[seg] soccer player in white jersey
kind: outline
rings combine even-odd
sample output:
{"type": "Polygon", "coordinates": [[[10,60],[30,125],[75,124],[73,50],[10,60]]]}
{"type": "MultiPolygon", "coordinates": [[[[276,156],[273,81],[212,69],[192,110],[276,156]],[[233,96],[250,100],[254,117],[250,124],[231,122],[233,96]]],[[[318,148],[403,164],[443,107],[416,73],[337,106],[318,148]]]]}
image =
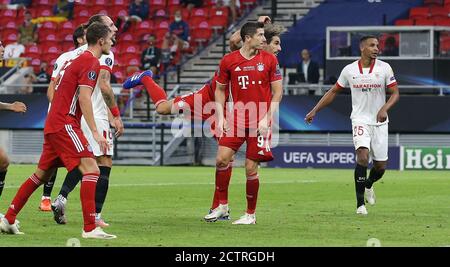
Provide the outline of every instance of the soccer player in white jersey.
{"type": "Polygon", "coordinates": [[[357,214],[367,215],[368,211],[365,206],[364,197],[370,205],[375,204],[375,195],[372,184],[382,178],[385,171],[388,158],[388,111],[399,99],[399,93],[396,80],[392,69],[388,63],[377,59],[379,42],[376,36],[365,36],[360,39],[361,58],[354,62],[344,67],[337,82],[320,100],[317,104],[305,117],[306,123],[312,123],[317,112],[331,103],[339,92],[346,87],[351,88],[352,108],[351,119],[352,123],[353,139],[357,157],[357,163],[354,174],[357,203],[357,214]],[[373,161],[373,166],[367,179],[367,169],[369,161],[369,154],[373,161]],[[386,90],[391,94],[386,103],[386,90]]]}
{"type": "MultiPolygon", "coordinates": [[[[91,133],[83,118],[81,124],[82,130],[93,150],[98,165],[100,170],[100,176],[97,183],[96,194],[96,225],[102,227],[106,227],[110,225],[105,223],[101,217],[101,212],[107,193],[110,173],[112,165],[113,145],[113,137],[110,128],[110,122],[116,130],[116,138],[123,134],[124,129],[119,110],[115,102],[114,94],[110,83],[110,79],[114,61],[114,56],[112,51],[109,55],[104,55],[99,59],[100,63],[100,69],[98,81],[92,95],[92,99],[95,122],[99,131],[106,139],[110,149],[105,153],[100,148],[93,138],[91,133]],[[108,107],[112,111],[108,114],[108,107]]],[[[52,204],[52,208],[55,221],[59,224],[64,224],[67,222],[64,211],[67,200],[67,196],[60,194],[52,204]]],[[[95,22],[106,24],[116,34],[117,28],[109,16],[98,14],[90,18],[86,26],[87,27],[95,22]]],[[[87,45],[83,45],[78,49],[83,51],[87,49],[87,45]]],[[[58,65],[55,69],[56,73],[60,73],[58,69],[63,67],[58,65]]],[[[72,56],[77,57],[77,49],[73,51],[72,56]]],[[[76,182],[80,179],[73,178],[76,182]]],[[[116,42],[114,34],[114,43],[116,42]]]]}

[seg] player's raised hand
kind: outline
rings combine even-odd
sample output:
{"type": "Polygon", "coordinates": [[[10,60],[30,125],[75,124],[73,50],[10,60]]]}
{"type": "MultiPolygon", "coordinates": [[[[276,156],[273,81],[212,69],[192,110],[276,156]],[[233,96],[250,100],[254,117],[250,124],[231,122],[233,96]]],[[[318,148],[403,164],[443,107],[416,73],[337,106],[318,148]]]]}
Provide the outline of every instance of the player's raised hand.
{"type": "Polygon", "coordinates": [[[97,143],[99,144],[100,148],[101,151],[106,154],[109,150],[109,146],[106,140],[102,135],[98,134],[98,132],[94,132],[93,135],[94,138],[97,143]]]}
{"type": "Polygon", "coordinates": [[[271,20],[269,16],[259,16],[257,22],[259,22],[267,24],[271,23],[271,20]]]}
{"type": "Polygon", "coordinates": [[[124,126],[122,121],[120,117],[114,117],[113,120],[113,127],[114,127],[116,131],[115,132],[115,136],[116,138],[122,136],[124,132],[124,126]]]}
{"type": "Polygon", "coordinates": [[[380,110],[377,114],[377,122],[385,122],[387,118],[388,114],[387,113],[384,109],[380,109],[380,110]]]}
{"type": "Polygon", "coordinates": [[[307,122],[309,124],[311,124],[316,114],[316,112],[312,110],[313,111],[311,111],[306,115],[304,119],[306,123],[307,122]]]}
{"type": "Polygon", "coordinates": [[[12,103],[11,106],[11,111],[24,113],[25,112],[27,111],[27,108],[25,104],[21,102],[15,101],[17,102],[12,103]]]}

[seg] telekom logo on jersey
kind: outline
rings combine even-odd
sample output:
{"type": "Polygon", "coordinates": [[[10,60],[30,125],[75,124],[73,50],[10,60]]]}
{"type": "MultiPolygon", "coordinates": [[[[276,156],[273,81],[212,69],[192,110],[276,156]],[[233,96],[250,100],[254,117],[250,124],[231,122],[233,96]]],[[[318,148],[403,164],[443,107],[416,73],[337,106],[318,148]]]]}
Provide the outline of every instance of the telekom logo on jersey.
{"type": "MultiPolygon", "coordinates": [[[[249,88],[247,87],[250,83],[254,85],[255,84],[256,84],[256,81],[251,81],[249,80],[249,76],[245,75],[246,76],[238,76],[238,83],[241,87],[241,89],[245,89],[249,88]]],[[[263,82],[259,81],[257,83],[260,84],[263,82]]]]}

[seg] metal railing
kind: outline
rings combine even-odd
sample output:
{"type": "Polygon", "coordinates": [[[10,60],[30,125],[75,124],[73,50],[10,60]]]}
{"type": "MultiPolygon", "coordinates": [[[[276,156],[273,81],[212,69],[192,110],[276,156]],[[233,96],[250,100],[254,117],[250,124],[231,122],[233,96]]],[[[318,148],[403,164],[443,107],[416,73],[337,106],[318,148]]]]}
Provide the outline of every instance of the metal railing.
{"type": "MultiPolygon", "coordinates": [[[[284,95],[322,95],[334,85],[326,84],[318,84],[298,83],[300,84],[288,85],[283,85],[284,95]]],[[[434,95],[441,96],[450,95],[450,85],[400,85],[398,86],[400,93],[407,94],[415,94],[434,95]]],[[[351,91],[345,90],[349,93],[351,91]]]]}

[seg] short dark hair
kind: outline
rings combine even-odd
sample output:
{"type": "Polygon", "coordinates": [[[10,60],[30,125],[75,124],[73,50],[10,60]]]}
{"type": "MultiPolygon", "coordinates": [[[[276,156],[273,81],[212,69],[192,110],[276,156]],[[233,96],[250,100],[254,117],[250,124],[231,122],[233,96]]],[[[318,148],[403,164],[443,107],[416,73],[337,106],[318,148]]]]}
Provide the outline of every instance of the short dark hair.
{"type": "Polygon", "coordinates": [[[86,29],[88,27],[95,22],[97,22],[103,24],[104,24],[104,22],[103,17],[106,15],[102,14],[98,14],[91,16],[88,21],[86,25],[86,29]]]}
{"type": "Polygon", "coordinates": [[[373,38],[378,40],[378,37],[374,35],[365,35],[364,37],[363,35],[360,39],[360,44],[368,39],[372,39],[373,38]]]}
{"type": "Polygon", "coordinates": [[[101,23],[95,22],[94,21],[87,29],[86,34],[86,38],[88,45],[95,45],[99,39],[104,38],[106,39],[108,35],[111,31],[110,31],[109,27],[101,23]]]}
{"type": "Polygon", "coordinates": [[[81,38],[85,35],[85,31],[86,27],[84,24],[80,24],[74,31],[73,36],[73,40],[75,47],[78,47],[80,44],[77,39],[80,38],[81,38]]]}
{"type": "Polygon", "coordinates": [[[253,36],[257,31],[257,29],[262,28],[264,29],[264,23],[260,22],[246,22],[242,27],[240,31],[240,35],[243,42],[245,41],[245,37],[246,35],[253,36]]]}

